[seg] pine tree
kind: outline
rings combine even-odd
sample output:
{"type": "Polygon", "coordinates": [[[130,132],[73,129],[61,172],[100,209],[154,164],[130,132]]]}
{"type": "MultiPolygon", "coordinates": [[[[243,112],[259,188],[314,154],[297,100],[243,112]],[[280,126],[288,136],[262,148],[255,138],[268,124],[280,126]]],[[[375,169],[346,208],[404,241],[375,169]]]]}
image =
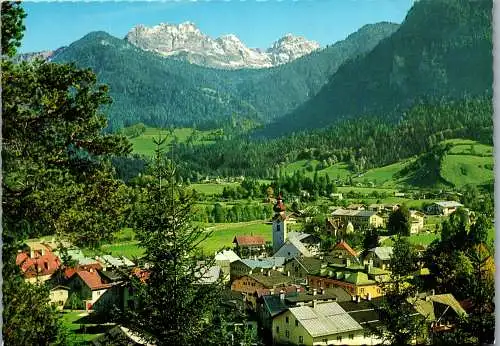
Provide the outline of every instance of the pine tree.
{"type": "Polygon", "coordinates": [[[145,251],[142,259],[147,275],[146,281],[132,275],[130,283],[134,288],[138,302],[137,308],[122,315],[122,322],[146,340],[157,345],[188,345],[218,343],[212,339],[217,330],[212,323],[217,311],[221,288],[219,281],[213,284],[198,284],[200,280],[212,263],[198,264],[194,256],[195,251],[200,243],[206,239],[210,234],[191,225],[193,203],[191,197],[175,179],[175,167],[172,161],[166,160],[160,147],[163,141],[157,140],[156,160],[151,170],[155,180],[144,193],[142,200],[135,213],[137,237],[145,251]]]}

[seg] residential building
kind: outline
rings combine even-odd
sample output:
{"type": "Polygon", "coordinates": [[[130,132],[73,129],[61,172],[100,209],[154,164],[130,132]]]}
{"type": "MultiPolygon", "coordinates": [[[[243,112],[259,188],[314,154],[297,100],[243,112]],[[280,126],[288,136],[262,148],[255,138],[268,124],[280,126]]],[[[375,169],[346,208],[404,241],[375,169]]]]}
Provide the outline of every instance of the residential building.
{"type": "Polygon", "coordinates": [[[375,247],[377,248],[370,249],[365,257],[363,261],[365,263],[372,262],[374,267],[382,268],[383,269],[390,268],[390,259],[392,255],[393,251],[393,247],[375,247]]]}
{"type": "Polygon", "coordinates": [[[353,261],[358,261],[358,255],[349,245],[349,244],[344,241],[340,241],[334,246],[330,252],[330,255],[334,257],[341,258],[349,258],[353,261]]]}
{"type": "Polygon", "coordinates": [[[46,247],[42,247],[36,248],[32,247],[29,252],[21,252],[16,255],[16,265],[20,267],[26,281],[32,283],[42,283],[50,279],[55,272],[57,271],[61,264],[61,260],[46,247]]]}
{"type": "Polygon", "coordinates": [[[257,312],[259,319],[267,337],[271,337],[272,331],[272,321],[274,317],[291,307],[301,306],[306,305],[311,306],[314,301],[319,302],[338,301],[350,301],[351,297],[346,291],[340,288],[334,288],[327,290],[311,290],[307,292],[302,288],[297,288],[297,290],[290,292],[286,292],[282,291],[267,295],[261,296],[257,301],[257,312]]]}
{"type": "Polygon", "coordinates": [[[339,228],[346,228],[349,222],[357,229],[366,229],[384,227],[384,222],[383,218],[374,211],[358,210],[354,210],[338,209],[331,213],[332,222],[338,221],[339,228]]]}
{"type": "Polygon", "coordinates": [[[357,296],[365,298],[374,298],[382,296],[383,292],[380,286],[380,283],[375,280],[374,275],[370,275],[371,279],[367,273],[360,271],[351,271],[347,270],[343,271],[333,271],[333,270],[323,275],[308,275],[308,283],[311,288],[322,289],[320,288],[328,289],[334,287],[339,287],[345,289],[350,295],[355,297],[357,296]]]}
{"type": "Polygon", "coordinates": [[[273,342],[282,344],[286,343],[296,345],[353,345],[370,344],[372,340],[365,340],[363,327],[352,317],[336,302],[331,302],[321,303],[317,302],[310,306],[297,306],[284,311],[273,318],[272,328],[273,342]]]}
{"type": "Polygon", "coordinates": [[[368,210],[370,211],[374,211],[378,213],[388,213],[396,211],[399,207],[399,205],[397,204],[371,204],[368,206],[368,210]]]}
{"type": "Polygon", "coordinates": [[[240,257],[245,258],[243,257],[262,256],[262,257],[266,256],[266,242],[263,236],[243,235],[239,235],[234,238],[233,242],[235,251],[240,257]]]}
{"type": "Polygon", "coordinates": [[[230,264],[233,262],[240,260],[240,258],[234,251],[230,250],[224,250],[221,252],[216,253],[215,258],[215,264],[219,266],[221,269],[223,277],[223,281],[224,283],[229,282],[231,269],[230,264]]]}
{"type": "Polygon", "coordinates": [[[69,295],[69,288],[65,286],[60,286],[60,285],[54,287],[50,289],[49,295],[50,303],[54,305],[58,310],[63,310],[69,295]]]}
{"type": "Polygon", "coordinates": [[[308,275],[314,275],[319,274],[322,268],[326,268],[326,263],[323,264],[321,259],[312,257],[294,257],[288,260],[287,261],[284,266],[284,272],[286,273],[290,272],[290,274],[296,278],[302,279],[306,280],[308,275]]]}
{"type": "Polygon", "coordinates": [[[231,285],[231,290],[248,294],[252,294],[261,289],[275,289],[279,287],[283,287],[292,284],[295,279],[289,275],[284,274],[275,270],[261,271],[263,272],[252,273],[239,278],[233,281],[231,285]]]}
{"type": "Polygon", "coordinates": [[[408,301],[414,305],[416,310],[428,321],[433,332],[443,332],[452,330],[455,326],[453,321],[457,321],[457,317],[463,317],[468,315],[460,304],[454,297],[452,294],[436,294],[432,293],[430,294],[424,294],[417,297],[408,299],[408,301]]]}
{"type": "Polygon", "coordinates": [[[250,274],[254,272],[258,272],[261,270],[267,270],[272,269],[282,271],[285,261],[285,257],[272,257],[268,258],[248,259],[237,260],[230,263],[230,273],[231,281],[242,276],[250,274]]]}
{"type": "Polygon", "coordinates": [[[458,208],[463,207],[463,204],[459,203],[455,201],[439,201],[441,202],[436,202],[431,205],[427,207],[426,212],[430,214],[448,216],[457,210],[458,208]]]}
{"type": "Polygon", "coordinates": [[[88,310],[92,309],[93,305],[97,302],[106,291],[114,285],[112,284],[104,283],[97,271],[91,269],[90,271],[81,270],[76,272],[71,278],[68,283],[68,285],[72,293],[74,292],[78,295],[81,300],[85,302],[85,308],[88,310]]]}
{"type": "Polygon", "coordinates": [[[424,220],[425,214],[419,211],[414,210],[410,210],[410,219],[411,223],[410,234],[414,234],[418,233],[422,231],[424,226],[424,220]]]}
{"type": "Polygon", "coordinates": [[[96,260],[98,260],[101,264],[104,270],[115,268],[130,268],[135,266],[135,264],[127,258],[123,256],[119,257],[115,257],[110,255],[104,255],[102,256],[96,256],[96,260]]]}

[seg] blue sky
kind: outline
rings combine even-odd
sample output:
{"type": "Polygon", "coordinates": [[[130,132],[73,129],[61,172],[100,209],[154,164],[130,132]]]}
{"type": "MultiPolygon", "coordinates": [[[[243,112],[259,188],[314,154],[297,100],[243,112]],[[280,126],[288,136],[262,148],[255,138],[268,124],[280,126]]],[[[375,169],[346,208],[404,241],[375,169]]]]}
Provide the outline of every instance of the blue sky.
{"type": "Polygon", "coordinates": [[[22,43],[21,52],[27,52],[54,49],[72,43],[92,31],[102,30],[121,38],[135,25],[140,24],[151,26],[162,22],[176,24],[187,21],[193,22],[206,34],[214,38],[225,34],[234,33],[248,46],[254,48],[267,48],[276,40],[289,32],[318,42],[323,46],[341,40],[365,24],[387,21],[402,23],[414,0],[263,0],[193,1],[185,1],[145,2],[132,1],[52,2],[24,2],[23,6],[28,14],[25,23],[27,29],[22,43]]]}

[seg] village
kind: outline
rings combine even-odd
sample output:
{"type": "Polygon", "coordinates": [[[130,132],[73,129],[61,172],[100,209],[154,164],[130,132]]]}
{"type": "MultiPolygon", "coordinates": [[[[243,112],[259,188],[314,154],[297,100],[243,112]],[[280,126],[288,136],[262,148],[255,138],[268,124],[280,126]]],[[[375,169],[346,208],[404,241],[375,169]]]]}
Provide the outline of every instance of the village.
{"type": "MultiPolygon", "coordinates": [[[[400,207],[396,204],[350,205],[346,208],[336,208],[327,219],[323,232],[341,240],[325,251],[321,246],[321,239],[316,235],[289,229],[300,221],[301,215],[287,211],[281,195],[275,199],[269,231],[272,235],[272,244],[266,243],[265,237],[254,235],[235,235],[232,248],[217,251],[214,257],[199,261],[200,275],[196,282],[201,285],[222,284],[224,288],[224,308],[239,313],[241,323],[235,323],[231,328],[247,328],[267,344],[320,345],[368,345],[384,343],[373,329],[381,327],[376,307],[384,298],[383,284],[391,277],[391,258],[393,246],[380,246],[364,251],[356,251],[342,238],[352,233],[386,227],[390,214],[400,207]]],[[[132,287],[124,282],[123,277],[131,274],[147,281],[148,273],[147,268],[136,265],[132,259],[107,255],[88,257],[79,249],[66,242],[51,240],[29,240],[18,252],[16,263],[23,273],[26,281],[35,284],[45,283],[50,289],[50,302],[61,311],[80,311],[81,315],[109,313],[115,306],[121,309],[133,309],[138,303],[132,287]]],[[[437,294],[430,290],[414,296],[415,314],[424,317],[431,332],[445,332],[453,328],[451,322],[458,316],[466,315],[467,302],[459,302],[449,293],[437,294]]],[[[428,214],[448,216],[463,205],[454,201],[433,202],[427,209],[428,214]]],[[[426,214],[420,211],[411,210],[411,235],[423,231],[426,214]]],[[[415,280],[424,279],[430,272],[419,261],[419,267],[410,277],[415,280]]],[[[133,340],[133,335],[124,327],[116,329],[133,340]]],[[[417,253],[422,254],[426,247],[420,246],[417,253]]],[[[94,344],[99,345],[100,339],[96,337],[94,344]]]]}

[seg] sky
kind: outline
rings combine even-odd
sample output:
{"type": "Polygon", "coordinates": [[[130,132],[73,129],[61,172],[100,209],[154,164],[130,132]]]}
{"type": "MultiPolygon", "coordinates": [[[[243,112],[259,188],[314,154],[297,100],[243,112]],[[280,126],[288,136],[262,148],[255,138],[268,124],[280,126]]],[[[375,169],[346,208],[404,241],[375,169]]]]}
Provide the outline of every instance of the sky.
{"type": "Polygon", "coordinates": [[[23,6],[28,15],[25,21],[26,29],[20,52],[31,52],[54,49],[68,45],[93,31],[105,31],[114,36],[123,38],[131,28],[139,24],[151,26],[161,23],[179,24],[187,21],[194,22],[202,32],[214,38],[227,34],[235,34],[250,48],[268,48],[275,41],[288,33],[303,36],[324,46],[343,39],[364,25],[384,21],[402,23],[414,0],[227,0],[188,0],[174,1],[142,1],[95,1],[51,2],[45,1],[23,2],[23,6]]]}

